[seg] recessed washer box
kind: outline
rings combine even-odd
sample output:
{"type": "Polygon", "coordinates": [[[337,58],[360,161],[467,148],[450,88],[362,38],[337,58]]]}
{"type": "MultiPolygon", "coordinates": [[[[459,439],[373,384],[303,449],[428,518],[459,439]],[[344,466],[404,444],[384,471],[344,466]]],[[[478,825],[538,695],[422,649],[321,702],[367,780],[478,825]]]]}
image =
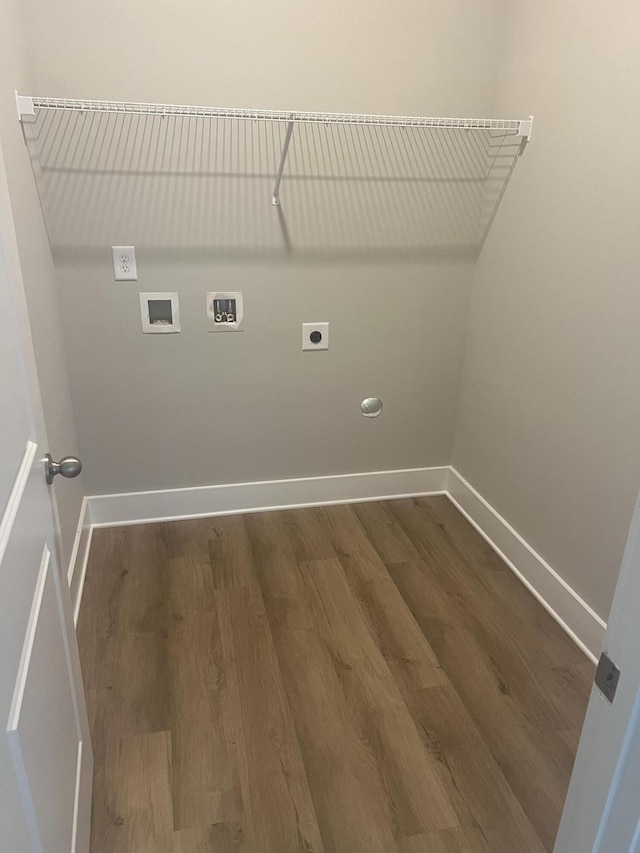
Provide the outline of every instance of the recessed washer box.
{"type": "Polygon", "coordinates": [[[216,332],[244,331],[243,296],[242,292],[206,292],[206,311],[209,332],[216,332]]]}
{"type": "Polygon", "coordinates": [[[143,334],[152,333],[158,334],[176,333],[181,332],[179,310],[178,292],[145,292],[139,294],[143,334]]]}

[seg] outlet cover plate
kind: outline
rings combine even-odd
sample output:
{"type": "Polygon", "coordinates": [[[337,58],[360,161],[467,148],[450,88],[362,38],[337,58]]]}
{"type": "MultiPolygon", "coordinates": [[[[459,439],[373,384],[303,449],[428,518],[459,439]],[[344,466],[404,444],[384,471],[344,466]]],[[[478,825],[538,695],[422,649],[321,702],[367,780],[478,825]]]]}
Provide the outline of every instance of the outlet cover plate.
{"type": "Polygon", "coordinates": [[[112,256],[115,281],[136,281],[138,277],[135,253],[135,246],[112,246],[112,256]]]}
{"type": "Polygon", "coordinates": [[[221,332],[244,331],[243,296],[242,292],[206,292],[206,308],[208,332],[221,332]],[[229,321],[227,312],[230,312],[234,319],[229,321]]]}
{"type": "Polygon", "coordinates": [[[319,323],[302,323],[302,351],[323,350],[329,350],[329,322],[321,322],[319,323]],[[314,340],[318,335],[320,335],[320,340],[314,340]]]}

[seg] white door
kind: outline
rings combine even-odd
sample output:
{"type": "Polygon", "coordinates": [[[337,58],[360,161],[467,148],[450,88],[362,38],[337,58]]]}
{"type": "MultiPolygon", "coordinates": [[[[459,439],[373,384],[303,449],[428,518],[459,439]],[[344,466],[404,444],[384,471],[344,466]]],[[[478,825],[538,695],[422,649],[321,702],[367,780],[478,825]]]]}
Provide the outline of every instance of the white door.
{"type": "Polygon", "coordinates": [[[68,585],[57,565],[51,495],[45,481],[43,460],[47,449],[44,428],[3,161],[0,153],[0,685],[0,853],[88,853],[89,840],[92,758],[68,585]]]}
{"type": "Polygon", "coordinates": [[[640,497],[636,506],[604,641],[604,651],[619,670],[619,679],[613,702],[609,703],[597,686],[593,688],[565,807],[554,851],[558,853],[640,853],[640,497]]]}

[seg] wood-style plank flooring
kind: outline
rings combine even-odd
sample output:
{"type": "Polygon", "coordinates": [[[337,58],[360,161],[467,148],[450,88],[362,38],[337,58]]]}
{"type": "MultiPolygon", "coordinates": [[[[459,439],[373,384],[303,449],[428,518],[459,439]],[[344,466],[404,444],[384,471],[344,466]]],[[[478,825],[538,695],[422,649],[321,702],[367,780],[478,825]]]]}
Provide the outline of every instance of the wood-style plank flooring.
{"type": "Polygon", "coordinates": [[[94,531],[78,631],[95,758],[91,853],[509,853],[541,853],[552,850],[594,673],[593,666],[445,497],[438,497],[202,519],[94,531]]]}

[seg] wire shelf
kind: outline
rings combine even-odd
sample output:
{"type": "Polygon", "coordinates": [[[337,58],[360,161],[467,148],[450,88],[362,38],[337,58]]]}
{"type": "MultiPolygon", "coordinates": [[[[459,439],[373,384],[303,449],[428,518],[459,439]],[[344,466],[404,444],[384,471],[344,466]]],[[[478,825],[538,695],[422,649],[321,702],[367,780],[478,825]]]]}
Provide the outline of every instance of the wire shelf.
{"type": "Polygon", "coordinates": [[[232,257],[240,255],[317,257],[375,256],[466,257],[476,254],[490,227],[512,173],[531,133],[531,120],[449,118],[255,110],[54,98],[34,98],[17,95],[17,105],[53,248],[61,252],[97,250],[104,245],[130,244],[198,249],[232,257]]]}
{"type": "Polygon", "coordinates": [[[29,114],[29,104],[36,109],[50,109],[83,112],[102,112],[128,114],[171,116],[182,116],[259,121],[383,126],[481,130],[511,131],[519,135],[529,136],[531,120],[433,117],[294,111],[225,108],[202,106],[57,98],[17,96],[19,115],[29,114]],[[24,100],[26,109],[20,110],[20,99],[24,100]]]}

